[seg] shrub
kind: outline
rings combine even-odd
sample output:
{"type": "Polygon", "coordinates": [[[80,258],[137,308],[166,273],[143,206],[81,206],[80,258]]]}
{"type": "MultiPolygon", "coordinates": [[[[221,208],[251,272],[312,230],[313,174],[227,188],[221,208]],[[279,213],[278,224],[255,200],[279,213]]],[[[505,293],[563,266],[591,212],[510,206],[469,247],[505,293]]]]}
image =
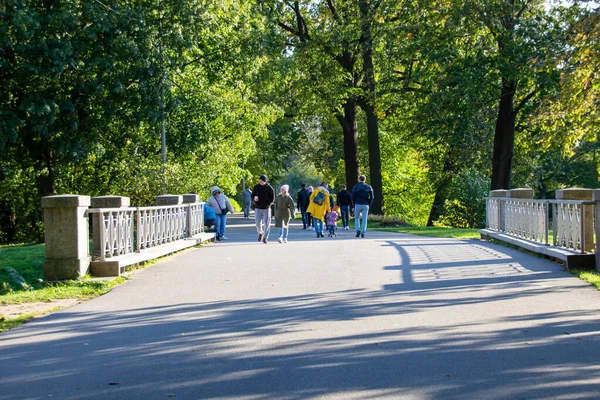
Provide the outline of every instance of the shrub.
{"type": "Polygon", "coordinates": [[[438,223],[442,225],[463,228],[479,228],[485,226],[485,199],[488,194],[490,185],[487,177],[480,172],[474,169],[470,169],[460,173],[453,179],[448,192],[448,197],[445,201],[444,208],[440,217],[438,223]]]}

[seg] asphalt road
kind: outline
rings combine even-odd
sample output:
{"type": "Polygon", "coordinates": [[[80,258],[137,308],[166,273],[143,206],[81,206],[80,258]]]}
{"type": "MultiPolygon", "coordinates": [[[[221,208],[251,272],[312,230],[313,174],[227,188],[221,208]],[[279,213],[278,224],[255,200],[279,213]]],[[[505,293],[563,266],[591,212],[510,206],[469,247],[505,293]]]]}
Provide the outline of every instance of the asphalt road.
{"type": "Polygon", "coordinates": [[[364,239],[356,239],[352,231],[338,231],[338,238],[319,238],[295,225],[291,230],[289,244],[277,244],[274,229],[267,245],[258,242],[252,223],[235,216],[226,234],[229,240],[182,252],[140,272],[108,294],[0,334],[0,399],[505,399],[600,399],[600,292],[564,271],[561,265],[505,247],[474,240],[449,240],[370,231],[364,239]]]}

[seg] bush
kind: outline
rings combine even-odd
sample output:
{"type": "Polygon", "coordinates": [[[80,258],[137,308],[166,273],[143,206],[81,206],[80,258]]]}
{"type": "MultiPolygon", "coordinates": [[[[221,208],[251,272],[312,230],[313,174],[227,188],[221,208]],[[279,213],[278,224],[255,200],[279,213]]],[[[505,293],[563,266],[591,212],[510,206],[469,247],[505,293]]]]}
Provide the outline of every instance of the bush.
{"type": "Polygon", "coordinates": [[[463,228],[480,228],[485,226],[485,199],[489,192],[490,185],[487,177],[480,172],[474,169],[469,169],[455,176],[450,186],[448,193],[448,197],[445,201],[442,214],[437,222],[442,225],[447,226],[463,228]]]}
{"type": "Polygon", "coordinates": [[[236,213],[237,212],[241,212],[242,210],[242,208],[237,201],[233,198],[230,197],[228,198],[232,205],[236,213]]]}

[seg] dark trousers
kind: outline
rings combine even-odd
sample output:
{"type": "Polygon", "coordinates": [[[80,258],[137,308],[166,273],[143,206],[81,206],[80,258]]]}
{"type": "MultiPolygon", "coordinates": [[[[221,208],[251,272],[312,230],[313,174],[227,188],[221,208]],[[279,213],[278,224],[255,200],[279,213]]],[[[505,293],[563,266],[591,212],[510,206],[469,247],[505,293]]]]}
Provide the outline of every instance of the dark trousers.
{"type": "Polygon", "coordinates": [[[308,223],[308,216],[306,212],[306,208],[302,207],[300,207],[301,216],[302,216],[303,227],[306,228],[308,223]]]}
{"type": "Polygon", "coordinates": [[[344,228],[349,226],[349,218],[350,206],[341,206],[341,214],[342,224],[344,228]]]}

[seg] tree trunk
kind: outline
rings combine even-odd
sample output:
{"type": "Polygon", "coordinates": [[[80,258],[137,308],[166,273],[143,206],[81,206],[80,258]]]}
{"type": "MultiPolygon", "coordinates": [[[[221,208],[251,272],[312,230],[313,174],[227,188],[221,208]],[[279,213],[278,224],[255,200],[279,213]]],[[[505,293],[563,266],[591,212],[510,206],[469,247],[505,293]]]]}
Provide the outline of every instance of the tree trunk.
{"type": "Polygon", "coordinates": [[[363,86],[364,92],[364,98],[360,101],[360,106],[366,114],[370,173],[370,178],[369,180],[374,192],[374,199],[370,211],[374,214],[380,215],[383,214],[383,201],[381,163],[381,155],[380,151],[378,118],[376,112],[377,97],[376,92],[376,83],[374,71],[373,52],[373,39],[372,24],[371,5],[364,0],[360,0],[359,5],[361,16],[361,36],[360,41],[362,49],[363,69],[364,82],[363,86]]]}
{"type": "Polygon", "coordinates": [[[344,105],[344,115],[337,114],[337,118],[343,130],[344,146],[344,153],[346,180],[346,184],[349,190],[351,190],[353,185],[358,181],[359,170],[358,157],[358,131],[356,115],[356,98],[349,98],[344,105]]]}
{"type": "Polygon", "coordinates": [[[378,131],[378,120],[375,112],[375,108],[369,105],[365,105],[362,109],[366,112],[369,158],[369,165],[370,177],[369,182],[373,188],[374,194],[374,200],[369,211],[374,214],[381,215],[383,214],[383,204],[382,181],[380,147],[378,131]]]}
{"type": "Polygon", "coordinates": [[[451,157],[447,154],[442,171],[440,177],[437,181],[436,193],[434,199],[427,222],[427,226],[433,226],[433,222],[439,219],[447,196],[447,189],[452,181],[450,177],[450,173],[452,172],[452,168],[450,160],[451,157]]]}
{"type": "Polygon", "coordinates": [[[492,190],[503,189],[510,189],[512,164],[514,149],[515,127],[516,114],[514,110],[514,98],[516,90],[516,82],[503,80],[497,120],[495,130],[492,166],[491,187],[492,190]]]}

